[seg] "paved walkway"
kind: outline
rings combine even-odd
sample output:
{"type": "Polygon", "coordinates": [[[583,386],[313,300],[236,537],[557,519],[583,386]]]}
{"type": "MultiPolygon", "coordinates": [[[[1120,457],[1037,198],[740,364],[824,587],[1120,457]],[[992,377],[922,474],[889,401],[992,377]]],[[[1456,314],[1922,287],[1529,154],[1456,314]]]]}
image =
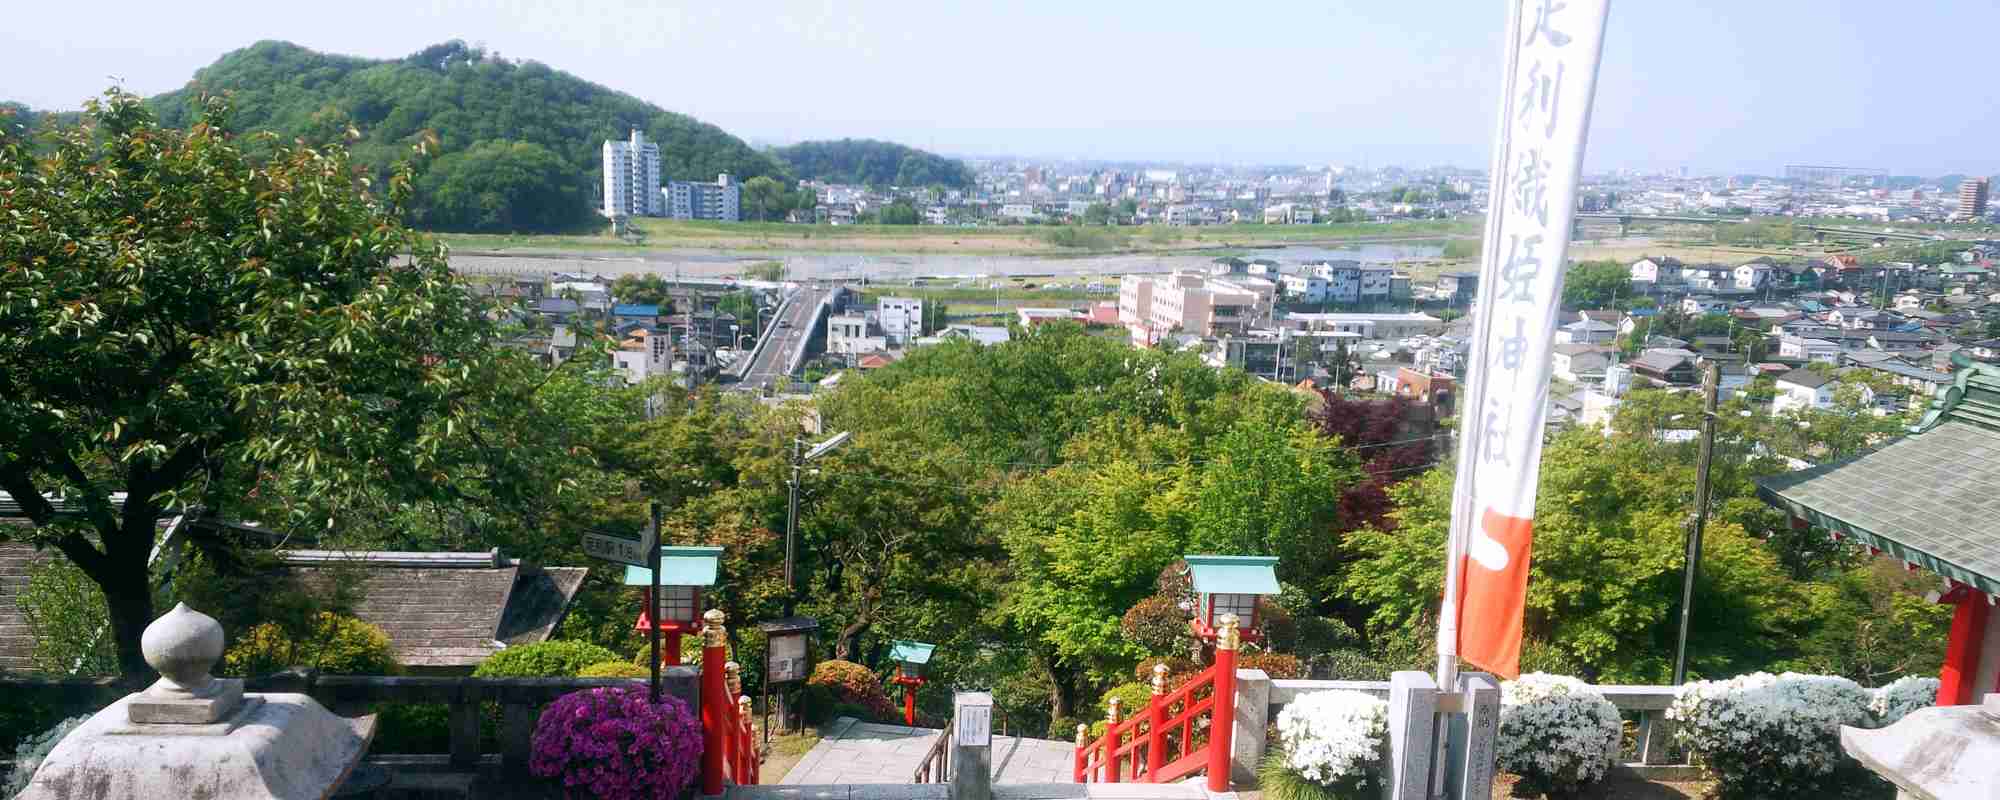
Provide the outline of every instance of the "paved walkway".
{"type": "MultiPolygon", "coordinates": [[[[782,777],[782,785],[909,784],[940,730],[860,722],[843,716],[823,729],[822,740],[782,777]]],[[[992,743],[993,783],[998,784],[1047,784],[1071,782],[1075,745],[1065,742],[994,735],[992,743]]]]}

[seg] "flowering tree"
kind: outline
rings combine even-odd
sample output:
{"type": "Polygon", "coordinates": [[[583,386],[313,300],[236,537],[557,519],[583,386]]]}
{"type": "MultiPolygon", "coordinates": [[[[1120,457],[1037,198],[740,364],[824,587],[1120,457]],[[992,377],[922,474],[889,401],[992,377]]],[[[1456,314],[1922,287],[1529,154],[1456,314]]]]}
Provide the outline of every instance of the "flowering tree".
{"type": "Polygon", "coordinates": [[[1380,786],[1387,738],[1387,703],[1366,693],[1340,690],[1310,693],[1297,698],[1280,712],[1277,722],[1278,740],[1283,754],[1266,766],[1265,774],[1274,779],[1266,792],[1289,796],[1287,800],[1307,800],[1305,796],[1370,797],[1380,786]],[[1301,790],[1294,781],[1299,779],[1323,791],[1301,790]]]}
{"type": "Polygon", "coordinates": [[[703,746],[700,726],[681,700],[667,695],[657,703],[649,702],[649,690],[641,686],[597,688],[575,692],[559,697],[540,716],[531,743],[530,770],[539,777],[560,778],[567,797],[609,800],[665,800],[676,797],[697,777],[703,746]]]}
{"type": "Polygon", "coordinates": [[[1840,726],[1868,727],[1874,718],[1871,693],[1843,677],[1789,673],[1780,675],[1758,672],[1723,681],[1698,681],[1683,685],[1666,715],[1681,724],[1675,736],[1718,778],[1723,797],[1803,797],[1839,788],[1854,770],[1842,770],[1853,764],[1843,756],[1839,740],[1840,726]]]}

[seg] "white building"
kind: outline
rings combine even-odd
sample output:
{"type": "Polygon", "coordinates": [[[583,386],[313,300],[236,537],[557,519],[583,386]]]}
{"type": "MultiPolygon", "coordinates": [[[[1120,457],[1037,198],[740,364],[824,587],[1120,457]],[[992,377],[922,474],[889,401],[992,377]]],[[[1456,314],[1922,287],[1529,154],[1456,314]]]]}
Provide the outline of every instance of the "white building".
{"type": "Polygon", "coordinates": [[[1281,203],[1267,207],[1263,212],[1263,222],[1268,225],[1281,224],[1311,224],[1314,220],[1314,210],[1311,206],[1295,203],[1281,203]]]}
{"type": "Polygon", "coordinates": [[[650,378],[671,373],[673,358],[671,336],[663,332],[648,336],[643,347],[638,349],[620,349],[612,352],[614,367],[623,377],[628,384],[636,385],[650,378]]]}
{"type": "Polygon", "coordinates": [[[741,187],[724,172],[714,183],[679,181],[670,182],[662,191],[668,215],[676,219],[737,222],[741,220],[741,187]]]}
{"type": "Polygon", "coordinates": [[[1032,203],[1005,203],[998,214],[1004,218],[1018,220],[1025,220],[1039,217],[1032,203]]]}
{"type": "Polygon", "coordinates": [[[1630,267],[1630,281],[1634,283],[1643,283],[1657,285],[1668,285],[1681,283],[1682,278],[1681,269],[1683,264],[1678,259],[1664,258],[1645,258],[1634,262],[1630,267]]]}
{"type": "Polygon", "coordinates": [[[1784,334],[1779,339],[1778,357],[1790,360],[1805,360],[1835,363],[1839,360],[1842,350],[1838,343],[1829,340],[1792,334],[1784,334]]]}
{"type": "MultiPolygon", "coordinates": [[[[1789,410],[1802,408],[1823,409],[1832,407],[1836,392],[1843,384],[1839,381],[1811,370],[1800,368],[1784,374],[1777,379],[1775,387],[1777,393],[1772,402],[1772,414],[1781,414],[1789,410]]],[[[1859,387],[1864,404],[1872,404],[1874,399],[1873,392],[1864,385],[1859,387]]]]}
{"type": "Polygon", "coordinates": [[[924,334],[924,307],[922,299],[913,298],[885,297],[878,302],[877,315],[881,329],[891,344],[902,345],[924,334]]]}
{"type": "Polygon", "coordinates": [[[1394,267],[1390,265],[1370,264],[1359,267],[1358,295],[1362,302],[1384,301],[1391,299],[1394,290],[1395,276],[1394,267]]]}
{"type": "Polygon", "coordinates": [[[602,213],[608,217],[665,216],[665,198],[660,194],[661,178],[660,154],[657,144],[645,142],[642,131],[634,127],[627,142],[606,140],[602,147],[603,201],[602,213]]]}
{"type": "Polygon", "coordinates": [[[828,316],[827,353],[832,354],[857,355],[882,351],[888,349],[888,341],[874,318],[865,314],[842,314],[828,316]]]}
{"type": "Polygon", "coordinates": [[[1126,325],[1135,344],[1145,346],[1153,344],[1166,334],[1174,331],[1206,337],[1227,333],[1240,335],[1248,331],[1255,320],[1269,313],[1276,294],[1276,283],[1262,279],[1216,280],[1194,273],[1177,272],[1164,276],[1127,275],[1120,281],[1120,323],[1126,325]]]}
{"type": "Polygon", "coordinates": [[[1762,262],[1749,262],[1736,267],[1734,274],[1735,288],[1749,290],[1760,289],[1770,282],[1774,268],[1771,264],[1762,262]]]}
{"type": "Polygon", "coordinates": [[[1560,326],[1554,337],[1556,344],[1601,344],[1611,342],[1617,337],[1618,326],[1586,317],[1574,322],[1560,326]]]}
{"type": "Polygon", "coordinates": [[[1294,313],[1287,315],[1286,321],[1308,331],[1352,333],[1368,339],[1398,340],[1409,337],[1442,333],[1446,324],[1437,317],[1422,313],[1294,313]]]}
{"type": "Polygon", "coordinates": [[[1329,285],[1328,280],[1318,274],[1286,274],[1279,276],[1284,293],[1287,298],[1296,302],[1313,303],[1327,302],[1329,285]]]}

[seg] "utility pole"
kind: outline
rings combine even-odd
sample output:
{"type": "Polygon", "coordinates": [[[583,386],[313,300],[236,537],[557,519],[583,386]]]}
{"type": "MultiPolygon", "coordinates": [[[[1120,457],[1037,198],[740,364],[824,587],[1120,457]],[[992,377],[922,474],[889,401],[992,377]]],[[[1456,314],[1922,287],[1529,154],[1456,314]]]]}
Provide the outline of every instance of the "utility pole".
{"type": "Polygon", "coordinates": [[[784,578],[787,588],[784,610],[784,617],[793,616],[796,596],[794,576],[795,565],[795,541],[799,503],[800,481],[803,464],[803,440],[795,437],[791,463],[786,535],[784,553],[784,578]]]}
{"type": "Polygon", "coordinates": [[[1691,611],[1710,499],[1710,476],[1716,425],[1719,366],[1711,362],[1705,370],[1703,382],[1704,399],[1700,445],[1698,458],[1694,524],[1686,543],[1683,592],[1680,614],[1680,625],[1673,677],[1673,683],[1677,686],[1684,684],[1686,679],[1687,646],[1691,620],[1691,611]]]}

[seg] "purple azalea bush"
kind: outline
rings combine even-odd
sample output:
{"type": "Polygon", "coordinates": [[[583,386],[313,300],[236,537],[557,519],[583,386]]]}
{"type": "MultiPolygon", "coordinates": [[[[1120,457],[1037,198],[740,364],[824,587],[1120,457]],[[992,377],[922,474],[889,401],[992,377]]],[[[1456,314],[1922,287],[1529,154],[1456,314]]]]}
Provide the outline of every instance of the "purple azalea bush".
{"type": "Polygon", "coordinates": [[[533,736],[530,769],[537,777],[560,777],[568,796],[626,800],[667,800],[676,796],[698,776],[703,745],[700,725],[682,701],[669,695],[651,704],[646,686],[596,688],[569,693],[557,699],[540,716],[533,736]]]}

